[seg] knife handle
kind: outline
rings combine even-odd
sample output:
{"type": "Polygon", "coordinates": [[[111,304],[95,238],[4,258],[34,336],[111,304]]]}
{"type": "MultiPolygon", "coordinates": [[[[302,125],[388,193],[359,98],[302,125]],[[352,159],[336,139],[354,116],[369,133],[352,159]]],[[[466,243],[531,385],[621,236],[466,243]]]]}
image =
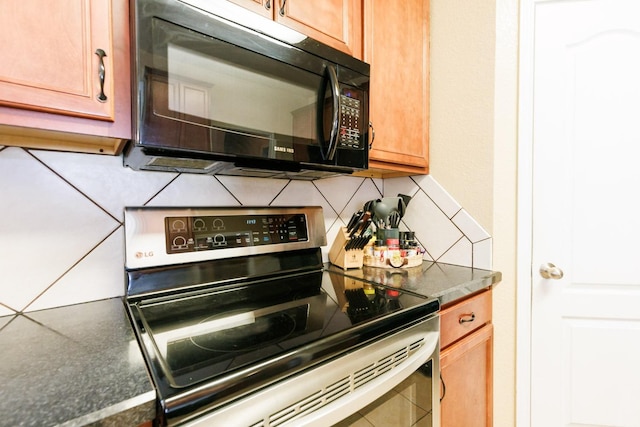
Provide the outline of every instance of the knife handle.
{"type": "Polygon", "coordinates": [[[363,214],[363,210],[359,210],[359,211],[353,214],[347,225],[347,233],[351,233],[351,232],[353,228],[358,222],[363,214]]]}

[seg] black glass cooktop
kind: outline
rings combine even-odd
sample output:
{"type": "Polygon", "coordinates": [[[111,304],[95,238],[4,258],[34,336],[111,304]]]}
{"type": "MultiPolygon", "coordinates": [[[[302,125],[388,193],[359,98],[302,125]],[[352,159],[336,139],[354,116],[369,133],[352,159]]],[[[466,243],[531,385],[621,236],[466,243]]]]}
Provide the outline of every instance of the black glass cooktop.
{"type": "MultiPolygon", "coordinates": [[[[244,383],[267,382],[271,376],[302,369],[310,364],[317,363],[342,351],[356,347],[431,314],[438,310],[438,302],[405,293],[389,287],[375,286],[334,272],[314,271],[313,272],[225,287],[166,297],[150,298],[129,304],[141,336],[144,349],[152,363],[151,370],[160,392],[165,395],[206,381],[223,382],[222,377],[234,377],[227,385],[236,391],[244,383]]],[[[218,383],[220,389],[226,387],[218,383]]]]}

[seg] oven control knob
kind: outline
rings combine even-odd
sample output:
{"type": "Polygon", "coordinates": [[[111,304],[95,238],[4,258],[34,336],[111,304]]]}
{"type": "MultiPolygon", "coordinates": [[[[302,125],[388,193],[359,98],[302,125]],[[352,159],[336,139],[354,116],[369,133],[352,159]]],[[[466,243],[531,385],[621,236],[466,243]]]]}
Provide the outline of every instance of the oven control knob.
{"type": "Polygon", "coordinates": [[[206,225],[205,221],[201,218],[198,218],[193,221],[193,225],[194,231],[206,231],[206,225]]]}
{"type": "Polygon", "coordinates": [[[176,219],[171,222],[171,231],[175,233],[178,232],[182,232],[186,231],[186,224],[184,220],[182,219],[176,219]]]}
{"type": "Polygon", "coordinates": [[[177,236],[173,239],[172,243],[172,247],[180,249],[181,248],[186,248],[187,246],[187,241],[185,237],[181,236],[177,236]]]}
{"type": "Polygon", "coordinates": [[[213,239],[213,242],[214,246],[226,246],[226,239],[224,235],[220,234],[216,234],[213,239]]]}

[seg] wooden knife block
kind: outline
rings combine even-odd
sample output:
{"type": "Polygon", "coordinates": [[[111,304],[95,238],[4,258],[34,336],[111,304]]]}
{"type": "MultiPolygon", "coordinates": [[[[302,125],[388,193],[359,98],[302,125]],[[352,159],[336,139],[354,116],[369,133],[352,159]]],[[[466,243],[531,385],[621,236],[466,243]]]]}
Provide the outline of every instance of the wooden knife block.
{"type": "MultiPolygon", "coordinates": [[[[334,289],[338,304],[342,312],[346,312],[348,307],[348,302],[346,294],[346,291],[353,290],[364,289],[364,286],[368,286],[371,290],[374,287],[364,282],[362,270],[358,272],[354,272],[353,275],[359,277],[359,279],[354,277],[335,275],[329,275],[334,289]]],[[[365,290],[366,293],[369,290],[365,290]]]]}
{"type": "Polygon", "coordinates": [[[349,239],[346,227],[341,227],[333,243],[329,252],[329,258],[331,263],[344,269],[359,268],[363,268],[363,259],[364,251],[360,249],[345,250],[345,246],[349,239]]]}

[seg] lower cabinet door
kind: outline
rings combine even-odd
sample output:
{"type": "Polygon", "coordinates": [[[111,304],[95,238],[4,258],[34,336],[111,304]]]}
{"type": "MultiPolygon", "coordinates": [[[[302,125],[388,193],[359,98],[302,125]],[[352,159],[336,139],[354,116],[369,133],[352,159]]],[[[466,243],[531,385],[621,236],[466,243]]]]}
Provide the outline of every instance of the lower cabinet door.
{"type": "Polygon", "coordinates": [[[492,416],[493,388],[492,384],[493,362],[492,352],[493,342],[493,324],[487,324],[475,332],[442,350],[440,357],[441,379],[441,427],[459,427],[463,426],[484,427],[491,427],[493,423],[492,416]]]}

